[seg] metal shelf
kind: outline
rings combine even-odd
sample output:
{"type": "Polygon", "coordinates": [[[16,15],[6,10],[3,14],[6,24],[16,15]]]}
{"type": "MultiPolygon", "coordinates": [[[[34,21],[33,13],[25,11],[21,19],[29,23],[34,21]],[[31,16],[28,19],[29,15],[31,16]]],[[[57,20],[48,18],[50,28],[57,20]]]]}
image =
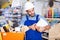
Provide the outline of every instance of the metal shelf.
{"type": "Polygon", "coordinates": [[[48,39],[48,37],[42,36],[43,38],[48,39]]]}
{"type": "Polygon", "coordinates": [[[48,20],[60,20],[60,18],[45,18],[48,20]]]}

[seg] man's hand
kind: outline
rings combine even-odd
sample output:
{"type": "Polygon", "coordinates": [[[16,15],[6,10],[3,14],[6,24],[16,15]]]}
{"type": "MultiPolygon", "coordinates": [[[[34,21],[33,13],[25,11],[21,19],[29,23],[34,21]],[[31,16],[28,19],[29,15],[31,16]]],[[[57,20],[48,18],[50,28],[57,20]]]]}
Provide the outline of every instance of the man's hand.
{"type": "Polygon", "coordinates": [[[50,26],[48,25],[44,27],[40,27],[36,26],[34,27],[38,30],[36,31],[42,32],[46,30],[49,30],[50,28],[50,26]]]}
{"type": "Polygon", "coordinates": [[[25,26],[21,28],[21,32],[25,32],[24,33],[29,30],[29,27],[25,26]]]}
{"type": "Polygon", "coordinates": [[[42,28],[37,26],[35,26],[36,30],[40,32],[42,32],[42,28]]]}
{"type": "Polygon", "coordinates": [[[35,26],[38,32],[42,32],[46,30],[44,29],[46,28],[42,27],[35,26]]]}
{"type": "Polygon", "coordinates": [[[29,26],[30,29],[35,30],[36,30],[35,25],[37,24],[32,24],[34,25],[29,26]]]}

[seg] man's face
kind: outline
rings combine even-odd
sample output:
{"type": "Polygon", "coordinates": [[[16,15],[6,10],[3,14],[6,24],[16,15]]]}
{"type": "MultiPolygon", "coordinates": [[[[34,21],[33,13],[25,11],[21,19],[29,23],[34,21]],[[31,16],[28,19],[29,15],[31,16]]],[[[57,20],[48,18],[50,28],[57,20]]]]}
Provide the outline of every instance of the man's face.
{"type": "Polygon", "coordinates": [[[27,10],[27,12],[30,16],[34,16],[34,8],[27,10]]]}

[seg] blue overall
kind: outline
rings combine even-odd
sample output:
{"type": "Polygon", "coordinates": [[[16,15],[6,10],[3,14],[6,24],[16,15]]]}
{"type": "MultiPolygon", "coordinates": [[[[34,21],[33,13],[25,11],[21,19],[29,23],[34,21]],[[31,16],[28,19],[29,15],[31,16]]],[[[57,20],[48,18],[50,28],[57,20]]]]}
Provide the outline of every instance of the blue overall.
{"type": "MultiPolygon", "coordinates": [[[[28,29],[30,30],[26,31],[26,35],[25,40],[42,40],[41,32],[39,32],[36,30],[28,29]]],[[[36,16],[36,20],[29,20],[28,16],[26,15],[27,20],[25,21],[24,25],[29,26],[30,26],[38,22],[38,17],[39,15],[36,16]]]]}

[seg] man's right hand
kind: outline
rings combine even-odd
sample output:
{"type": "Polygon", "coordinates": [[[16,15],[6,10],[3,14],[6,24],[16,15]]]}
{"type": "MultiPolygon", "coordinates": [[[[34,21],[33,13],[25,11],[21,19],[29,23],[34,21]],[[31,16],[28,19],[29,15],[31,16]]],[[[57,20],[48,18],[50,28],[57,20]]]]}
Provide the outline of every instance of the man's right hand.
{"type": "Polygon", "coordinates": [[[21,32],[25,32],[24,33],[29,30],[29,27],[25,26],[21,28],[21,32]]]}

